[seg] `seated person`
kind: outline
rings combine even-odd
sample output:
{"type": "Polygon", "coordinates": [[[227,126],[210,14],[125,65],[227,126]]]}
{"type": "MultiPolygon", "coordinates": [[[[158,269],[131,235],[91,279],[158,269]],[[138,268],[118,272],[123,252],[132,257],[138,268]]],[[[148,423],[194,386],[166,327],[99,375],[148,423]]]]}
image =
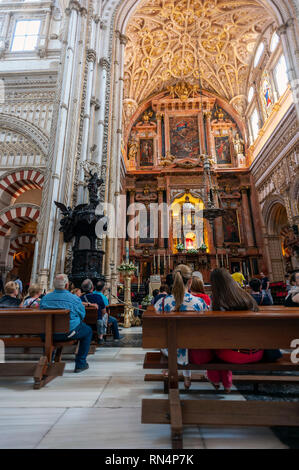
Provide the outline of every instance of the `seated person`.
{"type": "Polygon", "coordinates": [[[169,288],[166,284],[162,284],[160,287],[160,288],[157,295],[154,297],[153,302],[154,304],[159,300],[162,298],[165,298],[170,292],[169,288]]]}
{"type": "Polygon", "coordinates": [[[22,305],[22,300],[18,298],[17,299],[19,292],[19,288],[17,284],[13,281],[7,282],[4,288],[4,295],[0,300],[0,308],[12,308],[21,307],[22,305]]]}
{"type": "MultiPolygon", "coordinates": [[[[192,272],[189,266],[185,265],[178,265],[174,271],[174,283],[172,289],[172,295],[162,298],[155,304],[155,308],[158,313],[174,311],[195,311],[199,312],[208,310],[206,303],[200,298],[195,297],[191,294],[188,291],[191,285],[192,279],[192,272]]],[[[177,349],[177,362],[181,365],[187,365],[189,362],[187,349],[177,349]]],[[[191,371],[187,370],[183,370],[185,388],[189,390],[191,383],[191,371]]],[[[206,350],[202,350],[203,358],[203,362],[208,362],[210,358],[210,354],[208,350],[208,357],[205,356],[206,350]]],[[[162,353],[168,356],[168,350],[163,348],[162,353]]]]}
{"type": "MultiPolygon", "coordinates": [[[[253,297],[240,287],[225,268],[216,268],[211,274],[212,300],[212,309],[216,311],[244,310],[258,311],[258,307],[256,302],[253,297]]],[[[221,349],[210,351],[223,362],[238,364],[258,362],[263,358],[264,350],[241,350],[237,349],[235,350],[221,349]]],[[[221,371],[213,370],[207,370],[207,378],[218,391],[221,381],[224,387],[225,392],[229,393],[232,386],[232,372],[228,370],[221,371]]],[[[196,356],[202,350],[190,350],[189,356],[190,362],[197,364],[203,363],[198,361],[196,356]]]]}
{"type": "Polygon", "coordinates": [[[287,307],[299,307],[299,272],[296,272],[291,275],[290,282],[291,287],[285,300],[284,305],[287,307]]]}
{"type": "Polygon", "coordinates": [[[40,301],[41,301],[40,297],[42,293],[42,289],[39,285],[35,284],[33,284],[29,286],[29,292],[28,290],[29,295],[26,298],[24,302],[23,306],[29,308],[40,308],[40,301]]]}
{"type": "Polygon", "coordinates": [[[71,290],[71,292],[74,296],[75,295],[80,298],[82,294],[81,289],[79,288],[75,288],[71,290]]]}
{"type": "Polygon", "coordinates": [[[201,298],[204,300],[208,307],[210,307],[211,303],[211,299],[210,298],[205,292],[203,281],[201,280],[199,276],[194,276],[194,273],[192,276],[192,282],[190,287],[190,291],[193,296],[201,298]]]}
{"type": "Polygon", "coordinates": [[[101,280],[96,283],[96,289],[94,290],[94,294],[97,294],[101,296],[103,301],[105,305],[105,307],[109,305],[109,301],[107,296],[105,294],[106,285],[105,287],[105,281],[101,280]]]}
{"type": "Polygon", "coordinates": [[[57,274],[54,280],[54,291],[46,295],[41,299],[40,306],[41,309],[65,309],[70,310],[70,323],[69,332],[65,334],[61,333],[54,335],[54,340],[59,341],[64,341],[77,339],[80,341],[77,355],[75,361],[75,373],[79,373],[89,368],[89,366],[86,360],[89,350],[92,337],[92,329],[84,323],[85,313],[85,309],[80,299],[68,291],[69,285],[68,277],[64,274],[57,274]]]}
{"type": "Polygon", "coordinates": [[[259,279],[255,278],[253,278],[249,283],[249,285],[251,289],[251,295],[255,300],[258,305],[268,306],[273,304],[268,294],[264,291],[262,293],[262,283],[259,279]]]}
{"type": "Polygon", "coordinates": [[[102,296],[94,293],[94,287],[92,282],[90,279],[86,279],[81,285],[81,289],[83,293],[81,297],[81,301],[85,304],[89,305],[96,304],[98,307],[98,317],[97,328],[99,339],[99,344],[103,344],[103,336],[106,332],[107,323],[112,326],[113,335],[115,341],[119,341],[121,338],[119,333],[117,320],[113,317],[107,315],[105,305],[102,296]]]}
{"type": "Polygon", "coordinates": [[[154,289],[152,293],[153,299],[152,297],[151,304],[154,305],[155,301],[155,299],[159,293],[159,289],[154,289]]]}

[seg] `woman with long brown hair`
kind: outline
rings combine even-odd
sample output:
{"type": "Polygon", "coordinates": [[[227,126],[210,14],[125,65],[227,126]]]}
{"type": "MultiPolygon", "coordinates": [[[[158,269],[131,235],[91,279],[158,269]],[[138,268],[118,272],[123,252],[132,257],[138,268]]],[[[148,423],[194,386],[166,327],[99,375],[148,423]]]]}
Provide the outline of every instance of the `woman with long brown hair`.
{"type": "MultiPolygon", "coordinates": [[[[173,273],[174,282],[172,289],[172,294],[159,300],[155,305],[156,312],[185,311],[204,311],[209,309],[203,299],[194,296],[188,292],[192,281],[192,270],[186,265],[181,264],[176,267],[173,273]]],[[[177,356],[178,364],[183,365],[187,365],[189,362],[188,353],[188,349],[178,349],[177,356]]],[[[189,388],[191,384],[191,371],[183,371],[185,388],[189,388]]],[[[168,353],[167,350],[163,349],[162,351],[167,357],[168,353]]]]}
{"type": "MultiPolygon", "coordinates": [[[[236,310],[253,311],[255,312],[259,310],[258,306],[253,297],[240,287],[225,268],[216,268],[211,274],[212,302],[212,310],[216,311],[218,310],[229,311],[236,310]]],[[[221,349],[214,351],[215,355],[224,362],[239,364],[258,362],[263,358],[263,350],[238,349],[232,350],[221,349]]],[[[230,391],[232,384],[232,372],[228,370],[226,371],[213,371],[209,370],[207,376],[217,390],[220,386],[220,382],[222,382],[226,392],[230,391]]]]}

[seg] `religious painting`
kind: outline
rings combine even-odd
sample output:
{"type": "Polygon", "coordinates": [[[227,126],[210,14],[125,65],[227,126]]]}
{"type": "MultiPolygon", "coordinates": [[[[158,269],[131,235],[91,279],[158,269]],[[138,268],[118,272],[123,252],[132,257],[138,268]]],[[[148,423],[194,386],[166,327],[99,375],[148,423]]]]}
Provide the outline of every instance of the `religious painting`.
{"type": "Polygon", "coordinates": [[[263,75],[261,91],[261,96],[265,115],[266,119],[269,116],[272,110],[273,104],[273,96],[272,89],[268,76],[269,75],[265,72],[263,75]]]}
{"type": "Polygon", "coordinates": [[[140,166],[153,166],[154,162],[153,158],[154,156],[154,148],[153,139],[140,139],[140,166]]]}
{"type": "Polygon", "coordinates": [[[224,241],[224,242],[229,243],[240,243],[240,238],[239,227],[237,211],[232,209],[227,209],[225,213],[222,218],[223,223],[224,241]]]}
{"type": "Polygon", "coordinates": [[[220,137],[215,137],[216,156],[217,160],[217,164],[231,164],[231,152],[230,145],[229,136],[222,136],[220,137]]]}
{"type": "Polygon", "coordinates": [[[170,138],[170,154],[178,158],[184,158],[188,157],[193,158],[200,154],[198,123],[197,116],[185,117],[179,117],[173,116],[169,118],[170,138]]]}

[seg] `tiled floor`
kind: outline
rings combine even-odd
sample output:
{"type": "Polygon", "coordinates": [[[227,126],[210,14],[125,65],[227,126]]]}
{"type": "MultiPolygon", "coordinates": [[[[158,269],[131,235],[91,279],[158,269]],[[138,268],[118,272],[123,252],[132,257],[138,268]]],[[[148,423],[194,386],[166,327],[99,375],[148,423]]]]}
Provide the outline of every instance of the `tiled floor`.
{"type": "MultiPolygon", "coordinates": [[[[41,390],[32,390],[32,379],[22,378],[0,379],[0,448],[48,449],[97,448],[113,449],[116,442],[118,448],[156,449],[171,448],[169,425],[159,425],[141,424],[141,398],[166,398],[162,393],[162,384],[143,381],[144,373],[142,366],[145,351],[140,348],[126,348],[112,347],[98,349],[95,355],[88,357],[90,369],[82,374],[73,374],[73,362],[68,362],[64,376],[56,379],[41,390]]],[[[270,449],[287,448],[268,428],[208,428],[190,427],[184,429],[184,445],[185,449],[222,448],[257,448],[270,449]]],[[[209,389],[209,385],[193,383],[191,393],[182,392],[186,399],[198,397],[201,388],[209,389]]],[[[235,393],[227,396],[218,394],[219,399],[244,399],[241,395],[235,393]]],[[[138,329],[126,330],[124,334],[136,333],[138,329]]],[[[206,398],[210,396],[209,392],[202,397],[206,398]]],[[[215,396],[212,387],[211,395],[215,396]]]]}

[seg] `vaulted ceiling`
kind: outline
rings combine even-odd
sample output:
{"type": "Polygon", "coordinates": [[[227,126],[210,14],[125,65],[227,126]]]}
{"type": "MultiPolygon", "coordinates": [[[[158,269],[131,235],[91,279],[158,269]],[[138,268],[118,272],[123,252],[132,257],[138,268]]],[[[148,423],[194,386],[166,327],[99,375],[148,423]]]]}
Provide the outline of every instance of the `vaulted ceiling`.
{"type": "Polygon", "coordinates": [[[203,88],[224,98],[232,104],[239,113],[243,114],[246,103],[246,85],[250,63],[261,34],[269,24],[273,23],[274,19],[257,0],[144,0],[131,18],[127,28],[126,34],[129,39],[125,52],[124,97],[124,114],[130,114],[141,103],[153,94],[160,92],[180,79],[197,84],[200,68],[203,88]]]}

